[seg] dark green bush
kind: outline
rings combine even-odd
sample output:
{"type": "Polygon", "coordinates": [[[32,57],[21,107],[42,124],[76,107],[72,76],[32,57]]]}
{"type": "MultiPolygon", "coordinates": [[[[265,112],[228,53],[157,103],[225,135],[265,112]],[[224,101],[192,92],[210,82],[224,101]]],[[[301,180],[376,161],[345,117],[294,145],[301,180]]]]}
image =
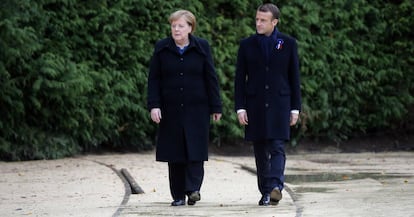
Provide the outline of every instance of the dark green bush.
{"type": "MultiPolygon", "coordinates": [[[[2,0],[0,4],[0,114],[0,159],[7,160],[45,159],[70,156],[81,151],[99,150],[105,147],[120,149],[139,150],[151,148],[155,136],[156,126],[151,123],[146,107],[146,84],[148,65],[154,42],[169,35],[168,14],[179,8],[188,9],[196,14],[199,26],[195,34],[208,40],[211,44],[222,90],[224,113],[222,121],[212,127],[212,143],[240,139],[244,132],[237,122],[233,109],[233,82],[238,44],[241,39],[255,33],[254,20],[255,10],[262,1],[236,0],[177,0],[167,1],[145,0],[84,1],[76,0],[2,0]]],[[[339,141],[360,133],[381,131],[400,132],[404,129],[413,130],[414,115],[407,115],[413,107],[413,78],[414,46],[412,42],[414,17],[410,15],[414,8],[413,2],[408,0],[392,1],[323,1],[286,0],[278,1],[282,14],[278,28],[298,39],[301,65],[303,100],[303,110],[300,124],[294,132],[294,143],[304,137],[316,139],[325,138],[339,141]]]]}

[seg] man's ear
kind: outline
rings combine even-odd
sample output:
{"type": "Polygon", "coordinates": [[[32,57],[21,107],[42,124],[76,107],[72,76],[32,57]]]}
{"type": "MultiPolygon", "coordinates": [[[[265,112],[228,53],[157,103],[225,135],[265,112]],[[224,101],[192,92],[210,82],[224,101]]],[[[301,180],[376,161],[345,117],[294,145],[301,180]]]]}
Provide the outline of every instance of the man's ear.
{"type": "Polygon", "coordinates": [[[273,19],[272,22],[272,23],[275,27],[277,25],[279,20],[277,19],[273,19]]]}

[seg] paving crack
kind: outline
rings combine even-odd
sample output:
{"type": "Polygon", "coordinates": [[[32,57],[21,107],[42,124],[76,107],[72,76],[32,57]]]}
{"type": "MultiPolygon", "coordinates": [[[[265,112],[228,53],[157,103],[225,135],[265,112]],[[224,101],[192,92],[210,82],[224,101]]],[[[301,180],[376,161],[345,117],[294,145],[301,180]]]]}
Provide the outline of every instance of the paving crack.
{"type": "Polygon", "coordinates": [[[110,169],[117,174],[117,175],[121,180],[123,182],[125,191],[123,199],[121,203],[118,207],[114,214],[113,213],[112,217],[119,217],[122,212],[124,208],[127,204],[132,193],[131,186],[127,179],[125,177],[122,173],[122,172],[118,170],[111,165],[107,164],[106,163],[94,160],[88,160],[93,162],[104,166],[110,169]]]}
{"type": "MultiPolygon", "coordinates": [[[[295,194],[293,190],[287,185],[285,184],[284,188],[289,195],[291,197],[296,208],[295,209],[295,217],[301,217],[303,212],[303,207],[298,204],[298,198],[295,194]]],[[[239,166],[240,166],[241,169],[253,174],[254,174],[256,177],[257,173],[256,169],[253,168],[245,165],[241,163],[234,162],[216,158],[214,160],[226,162],[239,166]]]]}

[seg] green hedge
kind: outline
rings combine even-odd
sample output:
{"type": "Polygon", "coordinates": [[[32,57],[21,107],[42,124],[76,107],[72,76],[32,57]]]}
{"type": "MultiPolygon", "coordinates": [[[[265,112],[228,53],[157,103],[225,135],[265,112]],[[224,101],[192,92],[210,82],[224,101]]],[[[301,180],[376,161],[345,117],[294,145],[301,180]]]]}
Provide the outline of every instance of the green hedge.
{"type": "MultiPolygon", "coordinates": [[[[262,1],[237,0],[175,0],[167,1],[145,0],[93,0],[89,1],[73,0],[2,0],[0,4],[0,114],[0,159],[9,160],[46,159],[70,156],[80,151],[99,150],[107,147],[112,148],[139,150],[151,148],[155,137],[156,127],[150,120],[146,107],[146,81],[149,61],[155,41],[169,35],[168,14],[179,8],[189,9],[196,14],[199,26],[195,34],[208,39],[211,45],[220,81],[224,106],[224,115],[222,121],[212,127],[212,142],[219,144],[242,138],[242,128],[238,125],[233,109],[233,82],[236,56],[239,40],[255,32],[254,23],[255,10],[262,1]]],[[[414,46],[412,42],[414,18],[410,15],[414,8],[412,1],[344,1],[287,0],[278,2],[282,13],[278,28],[298,39],[301,65],[303,100],[303,110],[300,123],[295,131],[294,143],[304,137],[317,139],[326,138],[339,141],[360,133],[376,131],[400,132],[403,128],[413,130],[414,117],[407,112],[413,108],[413,78],[414,46]]]]}

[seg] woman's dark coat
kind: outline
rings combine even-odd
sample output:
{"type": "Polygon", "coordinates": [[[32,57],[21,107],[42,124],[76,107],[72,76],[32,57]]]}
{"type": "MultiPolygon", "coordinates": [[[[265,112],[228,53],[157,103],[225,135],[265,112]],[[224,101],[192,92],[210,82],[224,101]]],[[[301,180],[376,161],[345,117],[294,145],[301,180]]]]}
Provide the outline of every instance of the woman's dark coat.
{"type": "Polygon", "coordinates": [[[245,129],[245,139],[251,141],[255,141],[267,139],[274,139],[289,140],[290,134],[290,114],[291,110],[301,110],[301,100],[299,74],[299,65],[296,40],[284,34],[277,32],[276,38],[273,42],[268,61],[266,59],[259,42],[259,35],[256,34],[241,41],[238,54],[235,84],[235,110],[246,109],[248,117],[248,124],[245,129]]]}
{"type": "Polygon", "coordinates": [[[156,43],[153,55],[151,60],[148,81],[148,109],[156,108],[160,108],[162,118],[159,124],[158,135],[158,139],[156,149],[156,160],[170,162],[206,161],[208,158],[208,144],[209,136],[210,114],[222,112],[222,108],[217,77],[214,66],[209,44],[206,40],[194,36],[189,34],[190,44],[182,55],[178,51],[173,39],[171,37],[161,40],[156,43]]]}

